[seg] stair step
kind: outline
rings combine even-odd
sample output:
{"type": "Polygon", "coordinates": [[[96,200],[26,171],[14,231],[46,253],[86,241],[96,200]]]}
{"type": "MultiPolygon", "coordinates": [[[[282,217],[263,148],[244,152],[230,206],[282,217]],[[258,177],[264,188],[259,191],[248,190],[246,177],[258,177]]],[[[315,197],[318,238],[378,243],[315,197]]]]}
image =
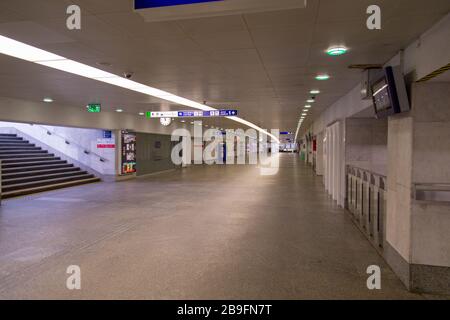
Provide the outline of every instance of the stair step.
{"type": "Polygon", "coordinates": [[[38,150],[42,150],[42,148],[34,146],[24,145],[22,146],[0,146],[0,151],[23,151],[38,150]]]}
{"type": "Polygon", "coordinates": [[[32,144],[28,141],[22,140],[0,140],[0,146],[18,146],[29,145],[34,146],[34,144],[32,144]]]}
{"type": "Polygon", "coordinates": [[[2,160],[2,164],[20,163],[27,162],[34,162],[54,160],[60,160],[60,158],[59,157],[55,157],[52,155],[45,157],[23,158],[14,158],[6,159],[2,160]]]}
{"type": "MultiPolygon", "coordinates": [[[[30,163],[33,165],[26,166],[17,166],[9,167],[5,168],[5,166],[3,166],[2,171],[3,174],[22,173],[22,172],[35,171],[49,170],[56,169],[61,169],[66,168],[66,169],[74,167],[72,164],[70,164],[63,160],[59,160],[48,164],[34,165],[36,163],[30,163]]],[[[20,163],[16,165],[20,165],[24,163],[20,163]]]]}
{"type": "MultiPolygon", "coordinates": [[[[24,162],[10,163],[6,163],[2,162],[2,170],[12,169],[24,167],[40,166],[51,165],[58,165],[67,164],[67,161],[59,159],[44,159],[46,160],[36,161],[24,162]]],[[[30,160],[29,158],[26,160],[30,160]]]]}
{"type": "Polygon", "coordinates": [[[0,137],[0,141],[10,142],[19,141],[24,141],[23,138],[19,137],[0,137]]]}
{"type": "Polygon", "coordinates": [[[2,197],[7,198],[68,187],[89,183],[102,181],[90,173],[79,168],[56,156],[28,141],[14,134],[0,134],[0,153],[2,184],[2,197]]]}
{"type": "Polygon", "coordinates": [[[17,134],[2,133],[0,133],[0,137],[4,137],[2,136],[9,137],[17,137],[17,134]]]}
{"type": "Polygon", "coordinates": [[[39,187],[30,188],[12,191],[2,192],[2,198],[8,198],[40,192],[47,191],[64,188],[74,186],[96,182],[100,182],[100,179],[96,177],[91,178],[83,179],[78,180],[60,183],[51,184],[39,187]]]}
{"type": "Polygon", "coordinates": [[[43,153],[31,154],[8,154],[4,155],[0,154],[0,160],[4,161],[22,159],[32,158],[41,157],[52,157],[56,156],[54,154],[50,154],[45,151],[43,153]]]}
{"type": "Polygon", "coordinates": [[[46,175],[56,174],[59,173],[80,172],[81,170],[80,168],[72,166],[68,167],[58,168],[43,169],[39,170],[30,170],[18,171],[10,173],[3,173],[2,176],[2,180],[4,181],[6,180],[27,177],[46,175]]]}
{"type": "Polygon", "coordinates": [[[66,178],[84,175],[89,173],[85,171],[67,171],[65,172],[49,174],[35,175],[33,176],[17,177],[5,179],[2,179],[2,187],[5,188],[8,186],[21,184],[30,182],[44,182],[48,180],[53,180],[59,178],[66,178]]]}
{"type": "Polygon", "coordinates": [[[94,175],[87,173],[83,174],[68,177],[56,178],[45,180],[29,182],[19,183],[18,184],[6,185],[2,186],[2,195],[4,192],[17,191],[15,190],[27,189],[45,186],[51,184],[55,184],[68,182],[85,179],[94,178],[94,175]]]}
{"type": "Polygon", "coordinates": [[[48,151],[44,150],[0,150],[0,156],[7,155],[14,155],[33,154],[48,153],[48,151]]]}

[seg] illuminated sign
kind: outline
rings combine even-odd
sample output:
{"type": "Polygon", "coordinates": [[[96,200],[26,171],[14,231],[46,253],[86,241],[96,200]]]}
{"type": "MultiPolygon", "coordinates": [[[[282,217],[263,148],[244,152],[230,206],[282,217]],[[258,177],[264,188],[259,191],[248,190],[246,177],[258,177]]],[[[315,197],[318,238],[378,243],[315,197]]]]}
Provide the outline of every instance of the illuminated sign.
{"type": "Polygon", "coordinates": [[[132,132],[126,130],[122,130],[121,135],[121,173],[122,175],[126,174],[130,174],[136,172],[136,134],[132,132]]]}
{"type": "Polygon", "coordinates": [[[238,110],[212,110],[210,111],[165,111],[147,112],[146,114],[147,118],[185,118],[206,117],[223,117],[238,116],[238,110]]]}
{"type": "Polygon", "coordinates": [[[101,111],[101,104],[95,103],[97,104],[88,104],[87,107],[88,112],[93,113],[100,113],[101,111]]]}
{"type": "Polygon", "coordinates": [[[171,6],[184,5],[202,3],[213,2],[222,1],[224,0],[135,0],[135,9],[144,9],[151,8],[166,7],[171,6]]]}

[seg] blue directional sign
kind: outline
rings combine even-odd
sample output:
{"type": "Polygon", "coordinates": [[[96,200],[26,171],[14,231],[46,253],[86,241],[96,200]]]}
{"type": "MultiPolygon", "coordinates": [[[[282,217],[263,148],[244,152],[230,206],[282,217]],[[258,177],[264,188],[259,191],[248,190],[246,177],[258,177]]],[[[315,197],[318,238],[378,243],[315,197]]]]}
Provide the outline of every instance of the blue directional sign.
{"type": "Polygon", "coordinates": [[[182,5],[193,4],[202,3],[213,2],[224,1],[222,0],[135,0],[135,8],[136,10],[141,9],[153,8],[164,7],[182,5]]]}
{"type": "Polygon", "coordinates": [[[203,111],[199,110],[197,111],[166,111],[146,112],[147,118],[179,118],[188,117],[192,118],[197,117],[229,117],[238,115],[238,110],[217,110],[203,111]]]}
{"type": "Polygon", "coordinates": [[[220,117],[235,116],[239,115],[237,110],[212,110],[210,111],[178,111],[178,117],[220,117]]]}

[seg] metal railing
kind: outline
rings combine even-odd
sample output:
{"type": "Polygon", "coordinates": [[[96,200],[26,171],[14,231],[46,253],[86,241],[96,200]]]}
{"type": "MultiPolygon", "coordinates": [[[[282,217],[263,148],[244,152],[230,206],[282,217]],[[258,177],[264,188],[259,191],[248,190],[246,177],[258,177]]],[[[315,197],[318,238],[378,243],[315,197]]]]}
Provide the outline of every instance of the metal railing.
{"type": "Polygon", "coordinates": [[[375,245],[382,248],[385,237],[385,233],[384,229],[386,212],[386,177],[363,169],[351,166],[347,166],[346,171],[346,207],[351,213],[362,229],[375,245]]]}
{"type": "Polygon", "coordinates": [[[104,162],[105,162],[109,161],[100,155],[94,152],[89,148],[86,148],[79,144],[59,134],[43,125],[29,124],[32,126],[40,129],[45,132],[49,136],[54,137],[62,141],[67,145],[80,150],[85,154],[95,158],[98,158],[99,161],[104,162]]]}
{"type": "Polygon", "coordinates": [[[413,184],[413,196],[416,201],[424,201],[432,203],[450,203],[450,184],[440,183],[421,183],[419,184],[413,184]]]}

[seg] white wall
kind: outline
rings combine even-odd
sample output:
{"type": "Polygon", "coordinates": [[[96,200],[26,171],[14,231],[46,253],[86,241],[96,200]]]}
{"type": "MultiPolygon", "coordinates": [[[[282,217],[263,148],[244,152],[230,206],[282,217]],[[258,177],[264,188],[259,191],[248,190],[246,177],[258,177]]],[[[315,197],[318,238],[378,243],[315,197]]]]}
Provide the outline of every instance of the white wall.
{"type": "Polygon", "coordinates": [[[346,127],[345,148],[345,156],[346,164],[367,170],[381,175],[386,176],[387,155],[387,136],[388,132],[387,123],[387,119],[353,118],[348,118],[345,122],[346,127]]]}
{"type": "MultiPolygon", "coordinates": [[[[14,128],[27,136],[21,135],[26,140],[36,139],[33,142],[45,149],[55,149],[50,151],[51,153],[55,151],[62,153],[66,160],[84,168],[88,168],[102,175],[115,175],[116,171],[116,158],[115,153],[116,149],[109,149],[97,148],[97,142],[103,142],[103,130],[93,129],[86,129],[63,127],[36,125],[8,122],[0,122],[0,128],[4,130],[8,128],[14,128]],[[53,135],[47,135],[48,130],[53,135]],[[86,155],[85,150],[91,152],[86,155]],[[100,161],[101,157],[105,161],[100,161]],[[65,141],[69,141],[68,145],[65,141]]],[[[114,132],[113,136],[109,143],[115,144],[114,132]]]]}
{"type": "Polygon", "coordinates": [[[170,134],[175,128],[192,127],[176,123],[166,127],[162,126],[157,119],[148,119],[143,116],[125,113],[108,112],[94,113],[88,113],[84,107],[77,107],[60,105],[56,102],[48,104],[49,103],[34,102],[22,100],[0,97],[0,121],[35,123],[38,124],[84,128],[92,128],[112,130],[131,129],[137,132],[151,133],[170,134]]]}
{"type": "Polygon", "coordinates": [[[323,112],[319,116],[314,122],[313,127],[314,134],[317,134],[321,132],[329,125],[338,120],[342,120],[362,111],[367,108],[371,106],[372,102],[371,100],[362,100],[360,92],[360,85],[358,85],[337,101],[323,112]]]}

